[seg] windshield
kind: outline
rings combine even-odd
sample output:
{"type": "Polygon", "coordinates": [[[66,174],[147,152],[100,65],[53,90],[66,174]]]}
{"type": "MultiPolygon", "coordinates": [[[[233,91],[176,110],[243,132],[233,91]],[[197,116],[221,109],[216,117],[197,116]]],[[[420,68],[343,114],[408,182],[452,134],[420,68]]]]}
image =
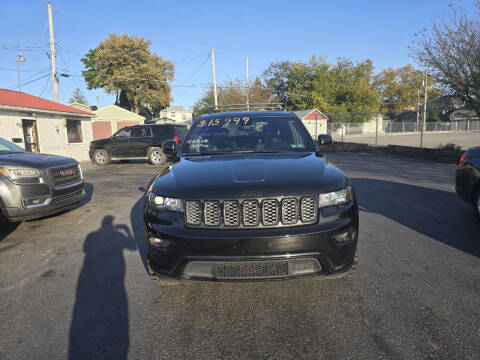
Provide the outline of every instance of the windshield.
{"type": "Polygon", "coordinates": [[[3,155],[13,153],[24,152],[26,151],[22,148],[2,138],[0,138],[0,155],[3,155]]]}
{"type": "Polygon", "coordinates": [[[252,152],[284,152],[315,151],[314,144],[310,136],[297,118],[289,117],[243,117],[241,118],[219,118],[203,119],[194,123],[183,143],[182,150],[182,155],[191,155],[252,152]]]}

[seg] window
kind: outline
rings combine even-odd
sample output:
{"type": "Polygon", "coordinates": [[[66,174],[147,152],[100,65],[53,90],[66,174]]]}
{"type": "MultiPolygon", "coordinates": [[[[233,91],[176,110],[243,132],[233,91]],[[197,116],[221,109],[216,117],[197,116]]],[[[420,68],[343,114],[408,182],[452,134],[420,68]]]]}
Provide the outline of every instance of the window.
{"type": "Polygon", "coordinates": [[[151,135],[150,129],[145,127],[140,127],[136,128],[133,128],[131,137],[137,138],[150,137],[151,135]]]}
{"type": "Polygon", "coordinates": [[[120,130],[115,134],[115,138],[129,138],[131,135],[131,128],[124,128],[120,130]]]}
{"type": "Polygon", "coordinates": [[[186,115],[184,112],[182,115],[182,120],[185,121],[186,119],[186,115]]]}
{"type": "Polygon", "coordinates": [[[175,112],[171,112],[171,116],[174,117],[175,117],[175,112]]]}
{"type": "Polygon", "coordinates": [[[73,120],[67,119],[67,131],[68,143],[82,143],[83,141],[82,136],[81,121],[79,120],[73,120]]]}
{"type": "Polygon", "coordinates": [[[263,117],[221,118],[206,118],[195,122],[184,140],[181,153],[194,154],[210,153],[261,152],[288,152],[315,151],[315,146],[309,134],[298,119],[284,117],[267,116],[263,117]]]}

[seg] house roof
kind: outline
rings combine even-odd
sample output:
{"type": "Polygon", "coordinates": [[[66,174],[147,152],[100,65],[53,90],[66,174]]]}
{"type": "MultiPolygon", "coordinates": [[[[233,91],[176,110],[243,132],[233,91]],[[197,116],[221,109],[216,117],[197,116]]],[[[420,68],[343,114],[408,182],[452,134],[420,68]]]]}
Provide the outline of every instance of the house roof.
{"type": "Polygon", "coordinates": [[[176,106],[167,107],[165,110],[170,111],[185,111],[185,109],[181,106],[176,105],[176,106]]]}
{"type": "Polygon", "coordinates": [[[9,107],[16,108],[35,109],[45,111],[63,113],[76,114],[85,116],[86,115],[93,116],[93,114],[89,112],[78,109],[42,98],[21,92],[3,89],[0,89],[0,107],[9,107]]]}
{"type": "Polygon", "coordinates": [[[142,116],[114,104],[111,104],[96,110],[94,112],[99,119],[120,120],[145,121],[145,117],[142,116]]]}
{"type": "Polygon", "coordinates": [[[293,113],[299,117],[301,119],[302,119],[310,114],[314,112],[319,112],[317,113],[321,115],[327,119],[328,119],[326,115],[325,115],[317,109],[315,108],[311,109],[303,110],[296,111],[293,111],[293,113]]]}

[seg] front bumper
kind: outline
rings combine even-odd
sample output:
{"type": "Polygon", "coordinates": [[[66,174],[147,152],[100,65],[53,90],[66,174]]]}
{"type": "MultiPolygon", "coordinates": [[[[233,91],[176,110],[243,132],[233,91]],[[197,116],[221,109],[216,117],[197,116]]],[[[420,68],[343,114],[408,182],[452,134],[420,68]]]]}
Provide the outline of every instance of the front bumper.
{"type": "Polygon", "coordinates": [[[21,185],[2,183],[0,186],[0,191],[2,195],[3,204],[0,204],[0,210],[3,216],[12,222],[30,220],[47,216],[73,208],[83,199],[84,195],[84,181],[59,190],[51,189],[50,185],[45,183],[43,184],[21,185]],[[31,198],[43,198],[47,199],[46,204],[29,208],[25,208],[22,200],[31,198]]]}
{"type": "Polygon", "coordinates": [[[246,230],[193,229],[186,228],[174,219],[183,215],[173,213],[154,216],[145,209],[145,235],[148,260],[153,271],[174,278],[210,280],[256,280],[289,278],[316,275],[328,275],[348,270],[353,264],[358,240],[358,210],[355,202],[344,208],[336,214],[326,217],[319,216],[319,223],[295,227],[246,230]],[[150,236],[160,239],[167,245],[160,248],[152,246],[149,240],[150,236]],[[351,240],[339,243],[337,236],[348,232],[352,233],[351,240]]]}

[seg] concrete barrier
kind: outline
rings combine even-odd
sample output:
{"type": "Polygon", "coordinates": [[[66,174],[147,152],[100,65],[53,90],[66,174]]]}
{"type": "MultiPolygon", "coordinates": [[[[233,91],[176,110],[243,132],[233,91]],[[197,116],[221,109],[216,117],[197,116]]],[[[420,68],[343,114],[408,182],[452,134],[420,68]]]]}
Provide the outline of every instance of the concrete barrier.
{"type": "Polygon", "coordinates": [[[331,152],[361,152],[372,153],[391,154],[415,158],[435,160],[435,161],[451,163],[457,163],[464,151],[450,148],[442,148],[438,149],[432,148],[424,148],[405,146],[396,145],[378,146],[359,143],[339,142],[335,142],[331,145],[321,147],[321,150],[326,153],[331,152]]]}

